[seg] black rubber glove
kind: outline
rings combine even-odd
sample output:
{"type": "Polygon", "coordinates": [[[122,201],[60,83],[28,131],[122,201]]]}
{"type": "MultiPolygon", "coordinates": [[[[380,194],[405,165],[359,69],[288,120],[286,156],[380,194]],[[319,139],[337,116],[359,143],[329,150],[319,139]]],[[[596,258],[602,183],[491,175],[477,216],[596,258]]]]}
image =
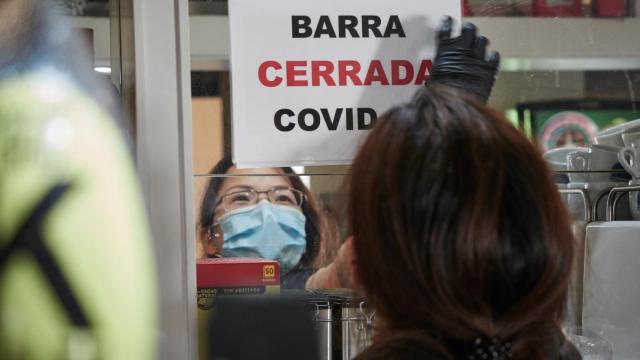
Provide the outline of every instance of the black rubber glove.
{"type": "Polygon", "coordinates": [[[485,103],[487,102],[494,84],[500,61],[500,54],[494,51],[486,60],[487,37],[477,36],[477,28],[473,24],[465,22],[462,27],[461,36],[451,39],[453,21],[452,17],[447,17],[438,32],[437,39],[438,47],[430,78],[425,85],[434,84],[443,84],[461,89],[476,96],[485,103]]]}

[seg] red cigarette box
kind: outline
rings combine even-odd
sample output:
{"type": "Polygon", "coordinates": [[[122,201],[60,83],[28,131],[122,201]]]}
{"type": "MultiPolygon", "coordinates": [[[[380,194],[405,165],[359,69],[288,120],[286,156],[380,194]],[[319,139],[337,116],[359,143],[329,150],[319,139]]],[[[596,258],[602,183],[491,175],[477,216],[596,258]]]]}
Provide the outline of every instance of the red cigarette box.
{"type": "Polygon", "coordinates": [[[597,17],[623,17],[627,15],[627,0],[594,0],[593,5],[593,15],[597,17]]]}
{"type": "Polygon", "coordinates": [[[217,258],[213,259],[199,259],[196,264],[197,270],[198,308],[205,310],[211,308],[215,299],[219,296],[238,295],[257,295],[278,293],[280,285],[280,270],[278,261],[251,258],[217,258]]]}
{"type": "Polygon", "coordinates": [[[533,7],[533,12],[534,16],[555,17],[578,17],[583,15],[582,10],[582,0],[534,0],[533,7]]]}

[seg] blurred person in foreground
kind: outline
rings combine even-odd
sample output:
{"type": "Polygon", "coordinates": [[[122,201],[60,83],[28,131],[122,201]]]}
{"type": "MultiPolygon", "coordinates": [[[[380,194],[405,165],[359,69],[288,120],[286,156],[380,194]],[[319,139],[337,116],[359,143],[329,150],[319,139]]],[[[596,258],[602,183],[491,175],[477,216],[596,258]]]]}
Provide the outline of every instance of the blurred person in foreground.
{"type": "Polygon", "coordinates": [[[332,270],[336,279],[361,291],[376,311],[376,335],[371,345],[357,359],[581,359],[575,347],[566,340],[561,328],[574,252],[574,243],[567,212],[552,180],[551,173],[534,145],[499,113],[451,88],[437,84],[425,89],[412,103],[398,106],[385,113],[376,124],[353,162],[348,179],[348,218],[353,236],[342,248],[332,270]]]}
{"type": "Polygon", "coordinates": [[[61,18],[52,13],[46,2],[32,0],[1,0],[0,5],[0,359],[150,359],[155,357],[157,320],[156,287],[151,241],[143,205],[131,158],[113,118],[92,96],[103,93],[91,70],[91,63],[76,46],[77,41],[61,18]]]}

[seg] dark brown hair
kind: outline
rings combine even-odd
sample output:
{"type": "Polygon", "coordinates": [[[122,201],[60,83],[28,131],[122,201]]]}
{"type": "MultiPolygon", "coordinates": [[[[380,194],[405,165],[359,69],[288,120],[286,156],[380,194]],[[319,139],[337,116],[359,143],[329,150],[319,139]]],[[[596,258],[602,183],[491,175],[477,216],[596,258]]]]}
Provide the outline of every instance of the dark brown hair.
{"type": "MultiPolygon", "coordinates": [[[[305,252],[298,264],[291,271],[303,268],[317,268],[325,265],[332,254],[330,250],[335,247],[333,243],[335,236],[336,228],[330,224],[321,207],[314,196],[290,167],[280,168],[291,183],[291,186],[305,194],[305,200],[302,205],[302,211],[306,219],[305,227],[306,237],[306,247],[305,252]]],[[[201,203],[198,227],[198,236],[201,241],[207,241],[208,237],[207,233],[213,224],[213,217],[219,194],[218,193],[226,177],[215,176],[210,179],[201,203]]],[[[215,175],[224,175],[233,165],[230,157],[226,156],[211,169],[210,174],[215,175]]]]}
{"type": "Polygon", "coordinates": [[[566,300],[574,250],[574,244],[567,213],[544,162],[534,146],[499,113],[453,89],[442,86],[434,86],[422,91],[412,103],[393,108],[379,119],[361,148],[352,166],[348,180],[348,213],[353,236],[359,278],[366,296],[384,322],[374,343],[359,358],[407,359],[426,356],[435,359],[467,359],[475,338],[498,338],[503,343],[511,343],[514,359],[554,359],[579,357],[572,346],[564,340],[560,325],[566,300]]]}

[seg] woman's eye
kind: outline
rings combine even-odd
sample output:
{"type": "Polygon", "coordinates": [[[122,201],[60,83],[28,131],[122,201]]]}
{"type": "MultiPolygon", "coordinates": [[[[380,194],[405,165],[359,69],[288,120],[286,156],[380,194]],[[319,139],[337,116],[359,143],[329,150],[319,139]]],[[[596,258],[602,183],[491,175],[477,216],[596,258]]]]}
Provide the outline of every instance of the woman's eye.
{"type": "Polygon", "coordinates": [[[241,193],[237,194],[232,194],[230,197],[230,202],[234,204],[239,203],[245,203],[250,201],[250,195],[247,193],[241,193]]]}
{"type": "Polygon", "coordinates": [[[285,194],[279,194],[276,198],[276,202],[280,204],[291,205],[297,205],[295,199],[291,196],[289,196],[285,194]]]}

